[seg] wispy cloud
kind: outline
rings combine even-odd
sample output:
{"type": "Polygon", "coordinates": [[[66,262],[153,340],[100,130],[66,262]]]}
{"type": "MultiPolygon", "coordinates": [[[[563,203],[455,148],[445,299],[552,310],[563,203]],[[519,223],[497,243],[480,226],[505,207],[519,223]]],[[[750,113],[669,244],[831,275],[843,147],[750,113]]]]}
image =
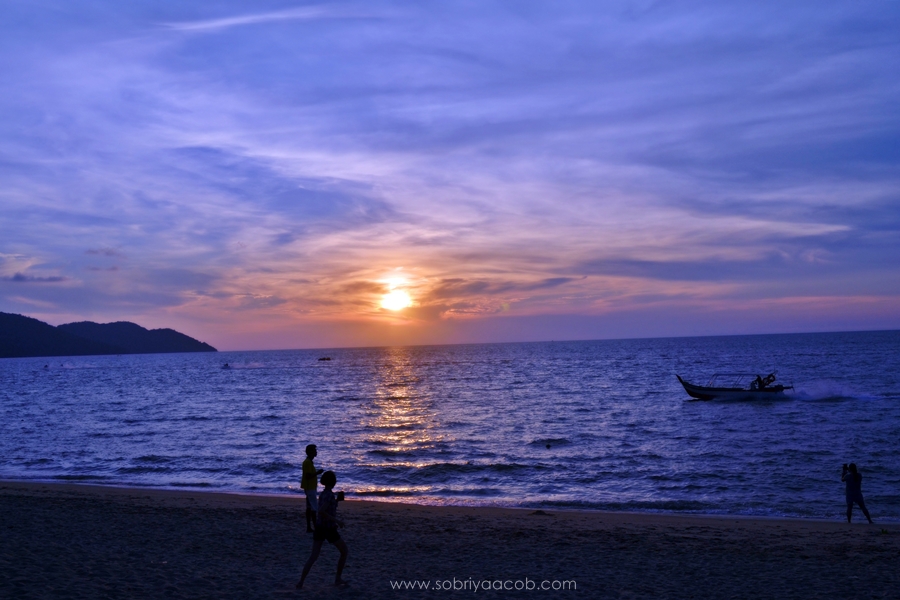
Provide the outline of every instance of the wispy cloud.
{"type": "Polygon", "coordinates": [[[6,280],[17,283],[56,283],[66,281],[66,277],[56,276],[45,276],[47,277],[40,276],[28,275],[21,273],[15,273],[13,276],[5,278],[6,280]]]}
{"type": "Polygon", "coordinates": [[[250,25],[284,21],[311,20],[334,17],[336,13],[324,6],[306,6],[299,8],[284,10],[202,20],[167,23],[163,24],[166,28],[178,31],[197,32],[215,31],[250,25]]]}
{"type": "Polygon", "coordinates": [[[121,258],[125,256],[118,250],[113,248],[102,248],[94,249],[92,248],[85,251],[86,254],[91,255],[97,255],[101,256],[121,258]]]}

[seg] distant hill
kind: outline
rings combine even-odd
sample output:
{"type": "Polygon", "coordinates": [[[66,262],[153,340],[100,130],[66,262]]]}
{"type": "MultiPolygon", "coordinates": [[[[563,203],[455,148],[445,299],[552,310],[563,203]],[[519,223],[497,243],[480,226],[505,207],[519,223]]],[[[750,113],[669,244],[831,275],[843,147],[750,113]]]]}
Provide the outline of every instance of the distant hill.
{"type": "Polygon", "coordinates": [[[179,352],[215,352],[216,348],[171,329],[161,329],[149,330],[130,322],[120,322],[105,324],[89,322],[70,323],[55,327],[35,319],[21,315],[0,312],[0,358],[21,357],[156,353],[179,352]]]}
{"type": "Polygon", "coordinates": [[[0,358],[36,356],[65,356],[121,353],[121,350],[110,345],[78,337],[35,319],[19,315],[0,312],[0,358]]]}
{"type": "Polygon", "coordinates": [[[171,329],[161,329],[149,330],[130,322],[118,322],[103,324],[86,321],[60,325],[57,329],[84,339],[121,348],[127,353],[206,352],[216,352],[214,347],[171,329]]]}

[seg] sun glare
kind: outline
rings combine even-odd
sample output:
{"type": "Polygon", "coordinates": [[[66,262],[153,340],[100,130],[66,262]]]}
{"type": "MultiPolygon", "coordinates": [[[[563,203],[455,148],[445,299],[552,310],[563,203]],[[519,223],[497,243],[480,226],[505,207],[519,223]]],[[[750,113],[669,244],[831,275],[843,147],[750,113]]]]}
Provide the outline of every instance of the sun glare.
{"type": "Polygon", "coordinates": [[[394,290],[383,296],[381,303],[382,308],[393,311],[398,311],[410,306],[412,302],[408,293],[400,290],[394,290]]]}

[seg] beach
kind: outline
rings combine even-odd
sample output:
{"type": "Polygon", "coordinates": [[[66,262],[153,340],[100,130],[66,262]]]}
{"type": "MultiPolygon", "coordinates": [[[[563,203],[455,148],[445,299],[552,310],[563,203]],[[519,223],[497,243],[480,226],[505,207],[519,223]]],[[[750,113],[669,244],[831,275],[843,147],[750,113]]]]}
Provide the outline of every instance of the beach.
{"type": "Polygon", "coordinates": [[[761,518],[436,506],[350,500],[339,505],[347,527],[341,532],[351,551],[343,577],[351,586],[340,589],[332,587],[338,552],[327,543],[301,592],[294,587],[311,546],[311,536],[305,532],[303,499],[298,496],[264,496],[31,482],[1,482],[0,487],[0,598],[345,598],[516,597],[527,598],[896,598],[900,583],[900,525],[868,525],[857,512],[858,523],[761,518]],[[423,583],[431,589],[398,589],[423,583]]]}

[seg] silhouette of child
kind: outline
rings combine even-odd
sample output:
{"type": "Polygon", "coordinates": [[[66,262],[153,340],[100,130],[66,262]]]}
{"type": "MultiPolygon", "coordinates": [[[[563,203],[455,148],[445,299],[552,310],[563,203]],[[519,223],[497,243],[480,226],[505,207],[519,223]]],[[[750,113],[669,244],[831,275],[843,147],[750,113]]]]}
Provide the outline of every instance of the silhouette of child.
{"type": "Polygon", "coordinates": [[[312,524],[316,521],[317,505],[317,487],[318,483],[317,476],[322,473],[322,469],[316,469],[313,462],[314,459],[317,455],[317,448],[315,444],[309,444],[306,448],[307,457],[302,464],[302,468],[301,487],[304,491],[307,499],[306,506],[306,520],[307,532],[313,532],[312,524]]]}
{"type": "Polygon", "coordinates": [[[321,482],[325,488],[319,497],[317,518],[311,554],[305,565],[300,579],[295,588],[301,589],[311,568],[318,558],[322,545],[326,540],[337,548],[340,552],[335,579],[335,586],[347,586],[341,577],[348,553],[348,548],[340,536],[338,529],[343,527],[343,521],[337,518],[337,504],[338,500],[332,490],[336,483],[336,476],[333,471],[326,471],[321,477],[321,482]]]}
{"type": "Polygon", "coordinates": [[[845,464],[843,467],[841,480],[846,483],[847,521],[851,522],[853,503],[857,503],[870,524],[873,522],[866,508],[864,500],[861,491],[862,474],[858,472],[857,467],[853,462],[849,466],[845,464]]]}

